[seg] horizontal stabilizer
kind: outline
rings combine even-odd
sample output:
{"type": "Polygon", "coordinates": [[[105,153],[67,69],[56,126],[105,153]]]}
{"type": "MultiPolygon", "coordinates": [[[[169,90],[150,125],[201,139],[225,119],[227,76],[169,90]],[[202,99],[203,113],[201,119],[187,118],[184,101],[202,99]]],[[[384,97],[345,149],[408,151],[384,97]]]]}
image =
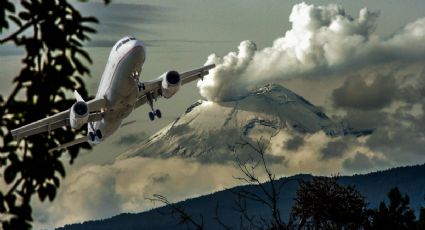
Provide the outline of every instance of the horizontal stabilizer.
{"type": "Polygon", "coordinates": [[[121,128],[128,125],[132,124],[136,122],[136,120],[132,120],[132,121],[125,122],[120,125],[120,129],[121,128]]]}
{"type": "Polygon", "coordinates": [[[50,153],[55,151],[64,149],[69,147],[72,146],[82,143],[87,142],[89,140],[88,136],[83,136],[85,137],[81,137],[70,142],[65,143],[58,146],[49,150],[50,153]]]}

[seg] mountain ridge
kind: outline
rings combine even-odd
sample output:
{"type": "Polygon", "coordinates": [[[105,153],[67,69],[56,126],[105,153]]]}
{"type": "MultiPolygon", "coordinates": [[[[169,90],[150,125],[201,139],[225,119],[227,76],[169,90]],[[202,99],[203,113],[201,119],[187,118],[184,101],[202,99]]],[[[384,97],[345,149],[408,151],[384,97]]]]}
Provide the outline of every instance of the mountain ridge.
{"type": "MultiPolygon", "coordinates": [[[[403,194],[406,193],[410,196],[411,206],[417,213],[420,206],[424,205],[425,183],[425,164],[419,165],[405,166],[388,169],[365,174],[361,174],[349,176],[341,176],[339,182],[345,185],[355,185],[363,195],[365,195],[370,207],[374,208],[378,206],[380,201],[386,201],[386,195],[390,188],[397,186],[403,194]]],[[[159,214],[169,211],[169,207],[161,207],[140,213],[125,213],[109,218],[102,220],[90,221],[78,224],[67,225],[57,230],[99,229],[187,229],[185,225],[177,225],[178,219],[170,215],[163,215],[159,214]]],[[[261,194],[258,186],[248,185],[242,185],[227,189],[210,194],[188,199],[177,203],[181,206],[199,222],[201,213],[204,217],[205,225],[209,229],[214,229],[220,226],[213,220],[215,213],[215,207],[219,203],[219,214],[225,222],[231,225],[237,225],[239,220],[237,213],[233,211],[232,207],[235,197],[234,190],[243,189],[261,194]]],[[[314,177],[310,174],[298,174],[293,176],[280,178],[277,183],[285,183],[285,189],[280,196],[282,203],[279,204],[283,218],[287,219],[298,185],[297,180],[308,180],[314,177]]],[[[247,204],[253,215],[260,215],[266,217],[269,213],[268,209],[253,202],[247,204]]]]}

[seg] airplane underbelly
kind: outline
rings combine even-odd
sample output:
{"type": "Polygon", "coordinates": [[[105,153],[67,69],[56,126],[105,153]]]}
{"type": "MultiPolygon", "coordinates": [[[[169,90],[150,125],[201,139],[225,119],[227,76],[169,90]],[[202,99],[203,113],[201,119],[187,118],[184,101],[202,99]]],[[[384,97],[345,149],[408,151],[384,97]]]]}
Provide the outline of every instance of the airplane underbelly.
{"type": "Polygon", "coordinates": [[[126,107],[128,108],[123,108],[116,110],[109,111],[109,112],[105,114],[104,118],[100,121],[96,122],[96,126],[95,124],[96,129],[99,129],[102,133],[104,138],[109,136],[113,134],[117,129],[119,129],[122,122],[131,112],[134,109],[131,107],[126,107]]]}
{"type": "Polygon", "coordinates": [[[117,82],[106,95],[107,103],[107,107],[110,108],[115,108],[126,107],[130,105],[133,106],[135,103],[137,99],[138,93],[137,85],[133,82],[121,78],[120,80],[117,80],[117,82]]]}

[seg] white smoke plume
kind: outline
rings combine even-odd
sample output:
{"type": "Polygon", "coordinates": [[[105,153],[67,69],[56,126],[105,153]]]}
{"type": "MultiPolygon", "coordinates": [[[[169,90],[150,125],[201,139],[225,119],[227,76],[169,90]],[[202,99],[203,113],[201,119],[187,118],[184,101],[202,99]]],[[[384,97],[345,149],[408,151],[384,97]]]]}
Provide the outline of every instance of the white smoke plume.
{"type": "Polygon", "coordinates": [[[410,61],[425,57],[425,18],[421,18],[407,25],[401,30],[388,38],[382,38],[375,33],[379,12],[372,12],[366,9],[361,9],[358,16],[354,18],[347,14],[341,6],[337,5],[317,6],[301,3],[294,6],[290,15],[289,19],[292,24],[292,28],[286,32],[284,36],[276,39],[271,46],[258,51],[254,42],[248,41],[241,42],[238,48],[238,52],[231,52],[222,58],[214,54],[208,57],[207,64],[214,63],[218,66],[198,84],[202,96],[212,101],[223,101],[235,99],[244,94],[254,86],[278,79],[286,79],[303,76],[322,76],[328,73],[339,72],[384,62],[399,61],[410,61]]]}

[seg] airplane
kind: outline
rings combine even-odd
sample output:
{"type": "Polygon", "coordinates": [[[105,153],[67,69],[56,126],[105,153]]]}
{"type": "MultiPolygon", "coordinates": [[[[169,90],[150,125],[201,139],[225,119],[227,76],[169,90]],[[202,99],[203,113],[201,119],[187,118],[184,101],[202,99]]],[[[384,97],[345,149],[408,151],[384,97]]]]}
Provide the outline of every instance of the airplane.
{"type": "Polygon", "coordinates": [[[85,142],[92,144],[98,144],[111,135],[118,129],[124,125],[123,120],[130,115],[133,110],[147,103],[152,110],[148,113],[149,119],[153,121],[156,117],[160,119],[162,115],[160,110],[154,108],[154,101],[161,97],[169,99],[178,92],[181,86],[198,79],[203,79],[203,77],[209,73],[209,70],[215,68],[214,64],[208,65],[188,71],[180,73],[174,70],[167,71],[157,78],[149,81],[140,81],[141,71],[146,58],[146,51],[144,42],[131,36],[126,36],[118,41],[112,48],[97,91],[95,98],[86,102],[77,91],[74,91],[75,102],[70,109],[40,120],[34,122],[11,131],[13,138],[17,140],[33,135],[54,130],[68,125],[74,129],[78,129],[87,123],[87,136],[82,137],[67,143],[62,144],[48,151],[53,151],[67,148],[73,145],[85,142]]]}

